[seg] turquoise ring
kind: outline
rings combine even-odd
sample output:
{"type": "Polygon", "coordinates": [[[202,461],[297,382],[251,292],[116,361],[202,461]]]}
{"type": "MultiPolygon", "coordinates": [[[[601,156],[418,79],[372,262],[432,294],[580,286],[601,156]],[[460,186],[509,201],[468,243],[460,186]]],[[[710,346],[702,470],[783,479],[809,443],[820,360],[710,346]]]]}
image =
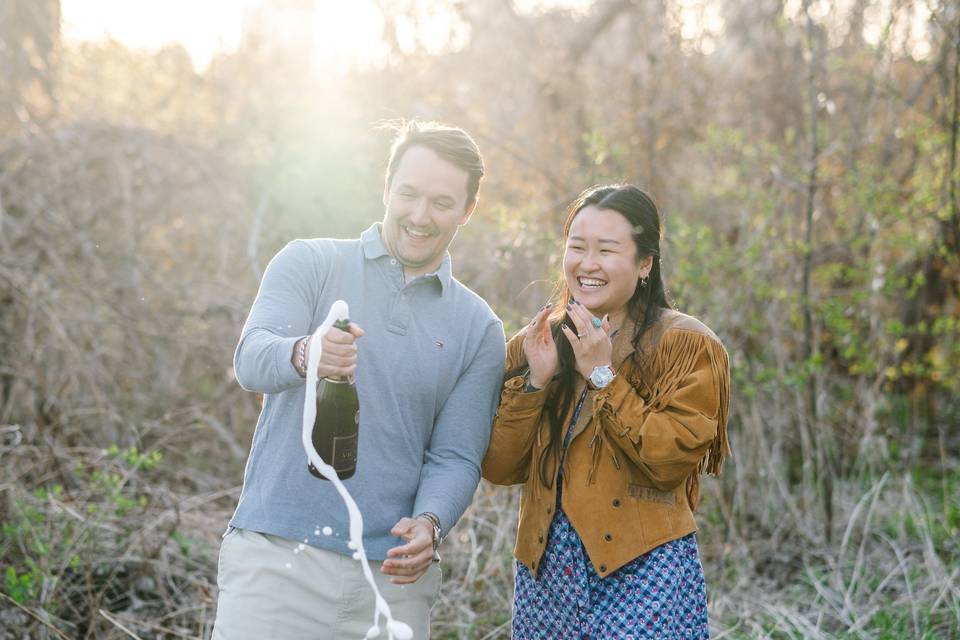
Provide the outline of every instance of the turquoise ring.
{"type": "Polygon", "coordinates": [[[602,322],[600,318],[593,317],[592,321],[593,325],[595,328],[599,328],[602,326],[602,322]]]}

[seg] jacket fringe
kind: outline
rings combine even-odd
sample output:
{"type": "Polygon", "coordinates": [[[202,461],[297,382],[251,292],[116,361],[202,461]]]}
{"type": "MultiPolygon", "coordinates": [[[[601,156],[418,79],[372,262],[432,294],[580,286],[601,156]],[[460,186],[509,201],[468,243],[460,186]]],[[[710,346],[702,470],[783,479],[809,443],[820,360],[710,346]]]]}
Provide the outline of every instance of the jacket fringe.
{"type": "Polygon", "coordinates": [[[714,392],[718,395],[717,432],[709,448],[700,462],[696,471],[689,476],[686,483],[686,495],[691,508],[695,509],[699,502],[699,476],[705,473],[716,476],[720,473],[725,458],[730,453],[727,430],[727,423],[729,407],[729,363],[726,351],[719,341],[705,334],[687,330],[679,330],[666,333],[653,353],[651,367],[644,367],[646,371],[662,371],[652,386],[644,384],[649,394],[648,404],[655,410],[664,409],[685,378],[693,372],[702,354],[706,353],[710,363],[714,392]]]}

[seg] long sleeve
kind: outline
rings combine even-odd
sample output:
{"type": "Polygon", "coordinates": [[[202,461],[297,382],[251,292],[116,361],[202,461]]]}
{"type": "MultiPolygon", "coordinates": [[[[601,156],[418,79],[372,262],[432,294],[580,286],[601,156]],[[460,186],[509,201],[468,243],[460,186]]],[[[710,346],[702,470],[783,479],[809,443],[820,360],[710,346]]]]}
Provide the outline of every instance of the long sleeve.
{"type": "MultiPolygon", "coordinates": [[[[489,446],[482,467],[483,477],[493,483],[503,485],[519,484],[526,481],[528,477],[534,440],[547,393],[546,388],[532,392],[523,392],[524,376],[514,376],[503,384],[499,405],[494,419],[489,446]]],[[[514,370],[524,362],[522,346],[524,336],[522,331],[507,344],[506,371],[514,370]]]]}
{"type": "Polygon", "coordinates": [[[599,416],[604,435],[661,490],[673,490],[698,469],[717,474],[727,449],[726,432],[729,392],[729,367],[726,351],[716,339],[698,332],[686,330],[671,330],[664,335],[656,350],[653,369],[661,372],[651,386],[647,401],[624,376],[618,375],[608,388],[593,393],[593,414],[599,416]]]}
{"type": "Polygon", "coordinates": [[[327,272],[325,255],[313,250],[306,242],[295,240],[286,245],[270,262],[265,272],[256,298],[246,321],[234,357],[234,368],[238,382],[245,390],[263,393],[277,393],[304,383],[292,364],[291,359],[293,347],[297,340],[309,333],[315,305],[327,272]]]}
{"type": "Polygon", "coordinates": [[[480,463],[488,444],[492,419],[497,403],[505,356],[503,325],[498,321],[488,324],[483,338],[469,365],[464,369],[436,418],[433,432],[426,452],[413,513],[432,512],[439,517],[444,531],[448,531],[459,519],[471,501],[480,478],[480,463]]]}

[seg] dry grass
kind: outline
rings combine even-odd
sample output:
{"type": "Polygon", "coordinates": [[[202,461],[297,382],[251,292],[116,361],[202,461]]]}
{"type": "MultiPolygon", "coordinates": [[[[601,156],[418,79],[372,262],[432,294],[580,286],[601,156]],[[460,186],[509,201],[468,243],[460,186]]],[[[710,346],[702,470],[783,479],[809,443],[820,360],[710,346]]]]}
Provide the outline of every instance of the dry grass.
{"type": "MultiPolygon", "coordinates": [[[[886,475],[867,485],[851,483],[840,485],[843,496],[838,502],[839,537],[834,544],[809,545],[804,534],[744,529],[750,514],[735,514],[741,526],[725,519],[719,505],[720,487],[709,482],[698,535],[708,583],[712,635],[716,638],[890,638],[949,638],[960,634],[960,548],[955,529],[946,529],[943,514],[931,509],[907,476],[886,475]]],[[[515,528],[517,492],[483,485],[478,498],[446,543],[444,589],[434,619],[434,632],[441,638],[509,638],[509,619],[513,582],[511,555],[514,535],[503,530],[515,528]]]]}
{"type": "MultiPolygon", "coordinates": [[[[0,602],[0,638],[208,638],[214,610],[217,539],[236,498],[237,486],[202,492],[173,492],[168,486],[177,483],[165,461],[151,465],[148,455],[116,450],[74,449],[45,451],[38,447],[9,441],[4,451],[4,567],[29,577],[0,602]],[[46,471],[53,455],[73,461],[73,468],[61,477],[46,471]]],[[[803,535],[777,537],[759,528],[745,536],[722,517],[719,484],[709,483],[699,537],[708,583],[712,628],[715,638],[948,638],[960,633],[960,544],[939,510],[904,476],[885,475],[865,487],[847,483],[838,502],[842,525],[834,545],[806,546],[803,535]]],[[[519,491],[482,484],[473,506],[447,539],[444,551],[444,586],[433,618],[436,638],[508,638],[513,579],[512,548],[519,491]]]]}

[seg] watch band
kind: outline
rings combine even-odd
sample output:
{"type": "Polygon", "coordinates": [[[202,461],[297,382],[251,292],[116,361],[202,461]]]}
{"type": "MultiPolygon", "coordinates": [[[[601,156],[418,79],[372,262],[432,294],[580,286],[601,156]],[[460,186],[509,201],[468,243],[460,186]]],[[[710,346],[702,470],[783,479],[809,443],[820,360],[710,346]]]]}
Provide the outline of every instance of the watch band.
{"type": "Polygon", "coordinates": [[[532,384],[530,380],[530,373],[529,368],[523,375],[524,384],[521,389],[521,393],[530,393],[540,391],[544,388],[542,387],[538,387],[532,384]]]}
{"type": "Polygon", "coordinates": [[[542,388],[534,386],[527,378],[522,389],[522,393],[530,393],[542,390],[540,389],[542,388]]]}
{"type": "Polygon", "coordinates": [[[431,512],[422,512],[415,517],[427,519],[431,523],[433,530],[433,538],[432,542],[433,546],[433,562],[440,562],[439,547],[442,541],[442,529],[440,523],[439,517],[435,514],[431,512]]]}

